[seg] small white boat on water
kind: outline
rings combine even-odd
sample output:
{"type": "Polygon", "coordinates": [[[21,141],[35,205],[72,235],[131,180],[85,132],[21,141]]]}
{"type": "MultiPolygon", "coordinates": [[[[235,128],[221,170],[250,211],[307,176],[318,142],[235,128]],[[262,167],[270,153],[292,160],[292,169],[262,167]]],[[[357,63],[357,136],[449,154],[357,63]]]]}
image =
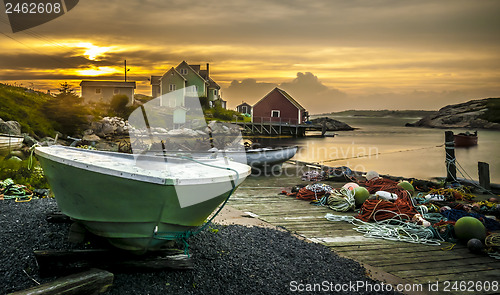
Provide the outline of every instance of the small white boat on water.
{"type": "Polygon", "coordinates": [[[298,148],[297,146],[291,146],[289,147],[267,148],[259,148],[247,149],[246,152],[247,164],[251,166],[253,170],[258,170],[273,171],[281,168],[283,163],[288,160],[292,158],[296,153],[298,148]]]}
{"type": "Polygon", "coordinates": [[[0,134],[0,151],[8,151],[15,150],[21,148],[24,137],[15,135],[5,134],[0,134]]]}

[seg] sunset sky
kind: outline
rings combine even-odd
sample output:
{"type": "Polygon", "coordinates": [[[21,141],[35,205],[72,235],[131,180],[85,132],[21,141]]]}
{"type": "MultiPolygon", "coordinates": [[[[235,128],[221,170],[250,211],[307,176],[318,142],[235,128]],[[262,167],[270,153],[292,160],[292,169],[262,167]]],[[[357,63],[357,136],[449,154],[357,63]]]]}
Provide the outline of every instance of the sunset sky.
{"type": "Polygon", "coordinates": [[[488,97],[500,97],[500,1],[424,0],[413,1],[391,0],[312,0],[308,1],[288,0],[207,0],[201,1],[171,0],[82,0],[75,8],[59,18],[29,30],[13,33],[3,7],[0,13],[0,82],[21,84],[43,90],[57,88],[58,83],[66,81],[77,87],[81,79],[123,79],[123,59],[129,66],[128,79],[137,81],[138,93],[151,94],[148,76],[161,74],[184,60],[191,64],[210,64],[211,76],[222,88],[222,95],[231,109],[243,101],[253,104],[276,86],[283,88],[313,114],[350,109],[437,109],[447,104],[488,97]]]}

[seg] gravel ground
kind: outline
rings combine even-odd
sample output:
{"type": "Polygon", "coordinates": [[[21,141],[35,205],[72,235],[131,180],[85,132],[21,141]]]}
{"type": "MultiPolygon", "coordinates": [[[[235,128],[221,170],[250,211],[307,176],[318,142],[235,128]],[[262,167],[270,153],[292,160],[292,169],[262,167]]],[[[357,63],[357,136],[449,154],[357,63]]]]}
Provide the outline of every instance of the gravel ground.
{"type": "MultiPolygon", "coordinates": [[[[325,247],[298,239],[286,232],[265,228],[234,225],[212,225],[213,230],[206,230],[189,240],[191,253],[195,266],[194,270],[135,273],[120,273],[114,272],[115,276],[113,287],[106,294],[287,294],[300,288],[315,287],[311,284],[319,284],[323,288],[335,288],[336,284],[354,284],[358,281],[380,288],[380,282],[375,282],[367,277],[364,270],[358,263],[338,256],[325,247]]],[[[41,199],[25,203],[16,203],[12,201],[0,201],[0,245],[1,249],[0,266],[0,289],[3,294],[28,288],[36,285],[33,279],[41,283],[52,281],[54,277],[40,278],[33,253],[33,249],[68,249],[82,246],[66,242],[69,224],[48,223],[45,219],[45,214],[57,210],[55,199],[41,199]]],[[[342,292],[342,294],[392,294],[389,292],[367,292],[365,287],[352,292],[342,292]]],[[[299,292],[308,294],[319,293],[324,294],[337,292],[324,292],[299,292]]]]}

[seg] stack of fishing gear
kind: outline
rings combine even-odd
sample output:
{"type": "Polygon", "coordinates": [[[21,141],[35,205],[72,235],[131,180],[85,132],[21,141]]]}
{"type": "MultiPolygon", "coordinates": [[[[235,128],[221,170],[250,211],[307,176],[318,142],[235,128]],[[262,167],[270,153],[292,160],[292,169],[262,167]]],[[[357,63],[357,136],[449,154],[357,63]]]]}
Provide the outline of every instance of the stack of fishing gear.
{"type": "Polygon", "coordinates": [[[378,198],[366,200],[361,207],[360,213],[355,217],[366,222],[369,221],[380,221],[397,217],[398,218],[404,220],[410,220],[418,213],[411,200],[411,194],[406,190],[398,186],[398,182],[382,178],[376,178],[362,183],[371,194],[378,194],[378,198]]]}

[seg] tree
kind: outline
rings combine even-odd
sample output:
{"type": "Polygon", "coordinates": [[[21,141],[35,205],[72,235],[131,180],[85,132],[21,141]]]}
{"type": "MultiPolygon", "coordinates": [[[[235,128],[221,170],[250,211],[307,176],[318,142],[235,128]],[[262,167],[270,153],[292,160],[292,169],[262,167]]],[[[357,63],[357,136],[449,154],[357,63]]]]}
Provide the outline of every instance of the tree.
{"type": "Polygon", "coordinates": [[[74,91],[75,91],[73,87],[69,84],[66,82],[62,83],[60,83],[60,88],[58,88],[59,92],[60,92],[59,95],[64,95],[71,94],[76,95],[74,91]]]}
{"type": "Polygon", "coordinates": [[[53,128],[65,135],[71,135],[73,136],[81,133],[88,123],[87,117],[90,113],[89,109],[82,105],[82,99],[76,95],[72,86],[65,82],[60,84],[59,93],[54,98],[47,101],[43,107],[43,110],[46,115],[52,122],[53,128]]]}

